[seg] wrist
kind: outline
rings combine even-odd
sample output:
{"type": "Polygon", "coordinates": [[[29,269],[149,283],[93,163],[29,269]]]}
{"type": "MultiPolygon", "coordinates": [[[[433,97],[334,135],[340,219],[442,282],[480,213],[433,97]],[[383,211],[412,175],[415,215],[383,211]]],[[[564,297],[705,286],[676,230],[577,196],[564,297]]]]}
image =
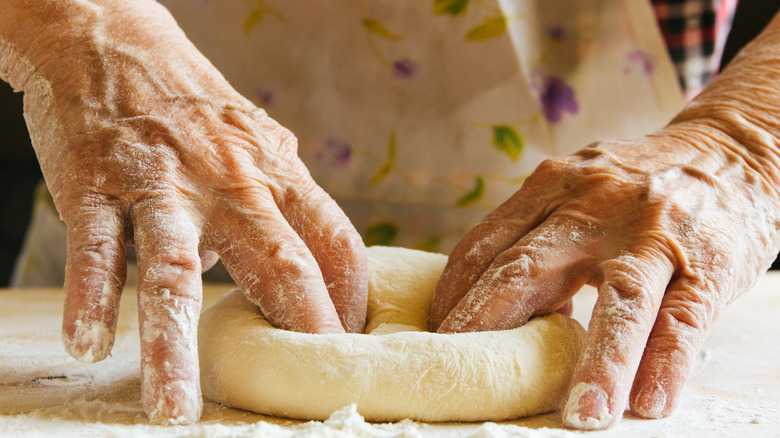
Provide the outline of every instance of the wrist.
{"type": "Polygon", "coordinates": [[[176,46],[176,38],[187,41],[166,9],[152,0],[89,0],[83,1],[61,0],[8,0],[8,7],[4,4],[3,14],[0,18],[0,78],[8,82],[18,91],[25,91],[31,78],[37,76],[53,86],[70,89],[77,93],[85,91],[81,86],[89,86],[89,82],[103,70],[114,67],[110,63],[128,54],[142,64],[152,62],[151,56],[167,46],[176,46]]]}
{"type": "Polygon", "coordinates": [[[733,120],[729,117],[720,117],[716,111],[708,111],[706,116],[688,112],[682,113],[657,134],[672,138],[687,145],[694,152],[685,160],[716,180],[724,177],[730,180],[740,180],[741,187],[755,196],[766,200],[780,210],[780,159],[777,152],[776,139],[766,132],[740,120],[733,120]]]}
{"type": "Polygon", "coordinates": [[[669,126],[694,125],[718,138],[718,145],[730,159],[737,157],[757,175],[761,178],[767,189],[777,195],[780,191],[780,15],[778,15],[761,35],[743,49],[703,92],[687,105],[669,126]]]}
{"type": "Polygon", "coordinates": [[[98,16],[102,15],[102,7],[92,3],[78,3],[66,0],[62,1],[41,0],[34,2],[15,0],[9,0],[3,7],[3,13],[0,19],[0,77],[11,84],[17,91],[25,91],[29,80],[48,62],[55,58],[64,64],[72,59],[69,52],[89,35],[88,24],[95,21],[98,16]]]}
{"type": "Polygon", "coordinates": [[[698,146],[717,153],[728,160],[741,162],[746,170],[759,178],[766,191],[780,198],[780,133],[777,129],[777,125],[772,126],[769,115],[756,114],[755,108],[749,108],[735,101],[722,101],[703,95],[704,99],[696,100],[686,107],[668,126],[667,130],[684,130],[698,146]]]}

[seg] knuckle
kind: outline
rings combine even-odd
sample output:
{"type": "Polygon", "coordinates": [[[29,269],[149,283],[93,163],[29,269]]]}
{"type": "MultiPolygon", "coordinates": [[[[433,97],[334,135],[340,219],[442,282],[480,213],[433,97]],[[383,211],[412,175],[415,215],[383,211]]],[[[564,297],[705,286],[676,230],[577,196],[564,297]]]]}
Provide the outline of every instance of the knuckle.
{"type": "MultiPolygon", "coordinates": [[[[697,340],[701,331],[697,326],[682,322],[674,315],[670,312],[665,312],[663,318],[667,320],[670,324],[661,331],[653,332],[653,340],[648,342],[648,350],[656,352],[665,352],[667,356],[673,356],[674,352],[685,353],[686,356],[694,354],[698,350],[699,344],[697,340]]],[[[659,314],[659,319],[663,316],[659,314]]]]}
{"type": "Polygon", "coordinates": [[[551,243],[560,248],[576,246],[586,243],[597,237],[602,237],[602,230],[605,219],[598,217],[597,213],[589,211],[576,205],[568,204],[560,208],[550,215],[546,221],[554,226],[551,230],[540,237],[538,244],[543,246],[547,246],[551,243]]]}
{"type": "Polygon", "coordinates": [[[676,315],[664,309],[659,313],[656,326],[647,344],[646,353],[662,357],[665,363],[684,364],[691,364],[700,348],[705,331],[699,326],[681,322],[676,315]]]}
{"type": "Polygon", "coordinates": [[[531,278],[536,276],[539,272],[535,272],[534,267],[539,265],[538,261],[539,259],[534,248],[528,247],[511,248],[498,255],[494,260],[490,270],[493,272],[490,278],[492,282],[499,282],[504,284],[510,286],[519,281],[531,278]]]}
{"type": "Polygon", "coordinates": [[[79,241],[72,237],[69,241],[74,242],[71,247],[75,254],[82,258],[93,259],[91,258],[100,259],[109,256],[113,253],[117,252],[117,236],[111,236],[103,232],[99,232],[88,236],[90,237],[86,240],[79,241]]]}
{"type": "Polygon", "coordinates": [[[280,125],[279,124],[276,128],[278,139],[278,143],[280,147],[280,150],[297,157],[298,143],[297,138],[292,131],[280,125]]]}
{"type": "Polygon", "coordinates": [[[298,142],[296,136],[288,129],[269,118],[262,133],[262,142],[261,146],[266,146],[269,150],[270,154],[282,162],[280,165],[286,163],[288,166],[298,161],[298,142]]]}
{"type": "Polygon", "coordinates": [[[450,260],[457,263],[457,264],[461,270],[470,270],[478,269],[482,270],[492,262],[489,250],[485,248],[482,242],[488,239],[480,239],[468,244],[460,244],[453,249],[450,255],[450,260]]]}
{"type": "Polygon", "coordinates": [[[278,241],[269,244],[268,253],[269,258],[273,260],[281,271],[295,274],[310,271],[315,264],[313,263],[312,256],[308,249],[301,245],[287,243],[287,242],[278,241]]]}
{"type": "Polygon", "coordinates": [[[293,169],[285,177],[284,183],[268,185],[275,202],[283,212],[295,229],[304,229],[311,225],[310,221],[319,219],[325,216],[329,216],[329,222],[339,221],[343,213],[338,209],[330,208],[332,200],[311,178],[303,174],[297,169],[293,169]],[[307,206],[316,208],[306,208],[307,206]]]}
{"type": "Polygon", "coordinates": [[[175,287],[178,285],[192,281],[192,278],[200,275],[201,264],[197,251],[192,251],[171,247],[167,247],[149,257],[143,264],[143,279],[147,282],[163,287],[175,287]]]}
{"type": "Polygon", "coordinates": [[[357,258],[365,263],[364,247],[365,246],[361,236],[352,226],[348,226],[344,224],[336,224],[332,234],[328,237],[324,243],[336,254],[344,254],[344,256],[352,259],[357,258]]]}
{"type": "Polygon", "coordinates": [[[451,251],[450,260],[455,260],[462,269],[477,270],[481,271],[488,267],[501,252],[507,251],[506,247],[516,242],[515,233],[516,226],[512,219],[498,218],[486,218],[474,227],[460,243],[451,251]]]}
{"type": "Polygon", "coordinates": [[[543,160],[529,178],[529,180],[533,178],[535,180],[541,177],[547,177],[551,175],[555,175],[559,173],[563,168],[567,167],[568,161],[565,157],[556,157],[543,160]]]}
{"type": "Polygon", "coordinates": [[[639,302],[644,301],[653,296],[653,287],[654,281],[651,280],[655,274],[650,272],[646,262],[639,260],[634,256],[629,254],[623,254],[620,257],[606,261],[601,264],[601,268],[604,278],[604,285],[614,291],[618,299],[639,302]]]}
{"type": "Polygon", "coordinates": [[[675,291],[666,297],[666,307],[664,310],[665,316],[669,317],[668,326],[675,327],[682,331],[688,332],[693,331],[703,333],[717,314],[718,308],[716,301],[712,299],[710,295],[689,287],[675,291]]]}
{"type": "Polygon", "coordinates": [[[82,262],[102,264],[116,257],[124,255],[124,248],[121,242],[122,236],[113,233],[111,229],[102,224],[90,223],[83,227],[70,227],[68,231],[68,251],[69,257],[82,262]]]}
{"type": "Polygon", "coordinates": [[[211,169],[213,174],[217,177],[221,177],[226,178],[228,182],[233,182],[255,172],[256,168],[255,164],[255,160],[248,145],[243,142],[236,139],[223,139],[215,142],[214,147],[214,152],[216,157],[216,161],[220,163],[219,166],[211,169]]]}
{"type": "MultiPolygon", "coordinates": [[[[116,224],[113,220],[118,220],[121,215],[117,206],[117,199],[103,192],[98,188],[98,184],[94,184],[89,181],[83,181],[68,185],[66,189],[58,193],[50,192],[53,200],[63,220],[68,227],[69,231],[78,231],[82,228],[91,226],[107,228],[116,224]]],[[[76,175],[81,172],[72,172],[76,175]]]]}

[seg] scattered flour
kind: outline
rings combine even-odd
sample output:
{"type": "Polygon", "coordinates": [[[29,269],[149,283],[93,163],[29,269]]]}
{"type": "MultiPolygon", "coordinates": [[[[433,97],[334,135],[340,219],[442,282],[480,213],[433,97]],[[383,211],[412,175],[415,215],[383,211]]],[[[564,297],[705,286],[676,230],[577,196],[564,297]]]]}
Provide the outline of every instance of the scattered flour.
{"type": "MultiPolygon", "coordinates": [[[[780,275],[770,273],[753,292],[746,294],[725,310],[710,332],[701,357],[690,378],[678,410],[670,418],[648,421],[627,415],[611,430],[585,433],[562,429],[560,413],[551,413],[509,422],[424,424],[407,421],[383,424],[366,423],[352,406],[336,411],[327,421],[306,423],[257,415],[206,402],[201,422],[190,426],[152,426],[144,415],[140,401],[141,382],[136,299],[134,291],[128,290],[123,296],[116,342],[110,358],[94,364],[85,364],[67,356],[61,344],[62,291],[9,291],[0,293],[0,436],[17,438],[78,437],[201,438],[369,437],[524,438],[713,437],[777,437],[780,421],[777,402],[780,391],[780,349],[770,347],[780,330],[780,319],[776,318],[780,297],[777,293],[780,275]]],[[[583,301],[575,301],[575,316],[595,300],[595,291],[584,291],[583,301]]],[[[231,286],[205,290],[206,306],[223,295],[231,286]]]]}

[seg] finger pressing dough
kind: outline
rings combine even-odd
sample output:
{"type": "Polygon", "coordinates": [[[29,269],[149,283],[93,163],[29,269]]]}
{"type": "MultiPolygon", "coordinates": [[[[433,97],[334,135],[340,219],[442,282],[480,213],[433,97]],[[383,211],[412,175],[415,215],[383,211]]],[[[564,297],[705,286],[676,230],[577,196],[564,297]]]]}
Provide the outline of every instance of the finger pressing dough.
{"type": "Polygon", "coordinates": [[[337,409],[355,402],[359,412],[369,421],[394,421],[407,418],[431,422],[456,421],[498,421],[555,410],[564,396],[584,340],[584,330],[576,321],[558,314],[533,319],[523,326],[514,330],[456,334],[427,333],[429,309],[437,281],[446,263],[446,256],[401,248],[373,247],[368,249],[369,283],[368,334],[303,334],[274,328],[264,318],[258,308],[247,301],[240,290],[230,292],[202,315],[199,327],[199,347],[203,393],[206,398],[231,406],[269,415],[310,420],[324,420],[337,409]]]}

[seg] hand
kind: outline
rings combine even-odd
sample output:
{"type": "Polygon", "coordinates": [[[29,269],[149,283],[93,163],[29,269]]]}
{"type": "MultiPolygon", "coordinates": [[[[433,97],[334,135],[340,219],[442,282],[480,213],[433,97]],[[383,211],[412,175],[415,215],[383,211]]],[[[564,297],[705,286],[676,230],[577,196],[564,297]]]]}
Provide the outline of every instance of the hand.
{"type": "Polygon", "coordinates": [[[477,225],[453,251],[436,290],[431,316],[432,328],[445,332],[510,329],[521,325],[534,316],[549,313],[565,305],[585,282],[598,287],[598,298],[593,311],[586,344],[574,374],[562,419],[567,426],[584,429],[606,429],[621,417],[628,399],[633,414],[655,419],[672,413],[707,331],[721,309],[747,289],[769,265],[778,251],[778,198],[773,186],[746,153],[739,152],[731,138],[703,120],[675,123],[655,135],[629,141],[606,142],[590,146],[573,155],[543,162],[515,195],[477,225]]]}
{"type": "Polygon", "coordinates": [[[18,2],[10,14],[32,14],[17,23],[47,22],[46,31],[24,38],[26,30],[0,26],[12,41],[24,41],[23,61],[35,67],[27,72],[11,72],[9,82],[25,92],[25,114],[46,181],[68,230],[68,259],[66,271],[63,334],[67,352],[87,363],[104,359],[111,351],[117,318],[119,298],[126,277],[125,244],[136,245],[139,271],[138,299],[140,316],[143,407],[153,422],[196,422],[201,410],[196,336],[201,297],[201,256],[214,262],[208,251],[217,252],[237,283],[275,326],[297,331],[327,333],[362,330],[365,320],[367,285],[364,247],[357,232],[332,199],[312,179],[297,155],[295,137],[237,93],[184,36],[166,10],[152,1],[84,3],[65,7],[49,0],[30,13],[30,2],[18,2]]]}

